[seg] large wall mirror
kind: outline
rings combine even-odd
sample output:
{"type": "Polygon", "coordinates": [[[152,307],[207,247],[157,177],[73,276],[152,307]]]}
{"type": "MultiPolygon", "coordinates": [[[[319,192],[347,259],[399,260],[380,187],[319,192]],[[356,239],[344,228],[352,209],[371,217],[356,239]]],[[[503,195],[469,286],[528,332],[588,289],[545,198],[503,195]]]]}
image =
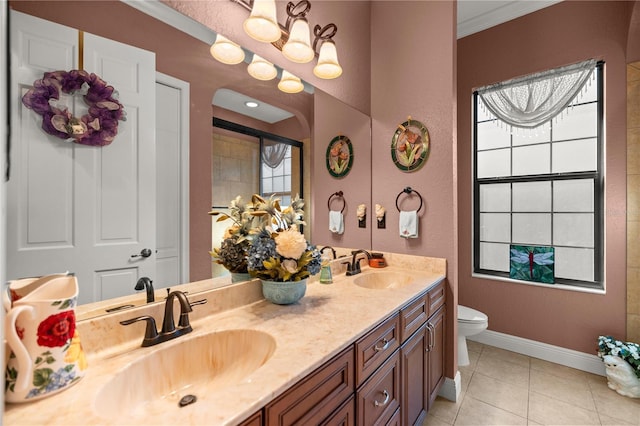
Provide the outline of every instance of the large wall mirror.
{"type": "MultiPolygon", "coordinates": [[[[8,103],[12,113],[11,179],[8,183],[7,251],[23,242],[18,239],[31,234],[43,250],[18,269],[8,268],[6,279],[13,279],[75,269],[74,262],[82,264],[92,256],[87,250],[57,257],[50,255],[56,246],[72,245],[89,235],[75,231],[77,223],[94,214],[96,210],[81,210],[82,206],[93,205],[96,198],[106,210],[98,216],[98,225],[104,225],[103,246],[124,246],[129,239],[132,243],[127,249],[123,266],[88,271],[90,278],[79,277],[81,305],[130,295],[144,304],[145,295],[134,291],[135,282],[142,276],[151,276],[157,288],[212,278],[211,247],[212,221],[208,213],[215,203],[212,196],[213,134],[212,116],[302,142],[304,146],[304,171],[312,171],[312,129],[321,123],[314,123],[314,88],[295,95],[281,93],[275,87],[277,82],[260,82],[248,76],[245,64],[230,66],[217,63],[208,52],[213,36],[203,27],[195,30],[196,36],[176,27],[172,20],[185,18],[159,2],[151,2],[167,15],[157,18],[142,8],[118,1],[10,1],[11,49],[11,92],[8,103]],[[23,24],[26,34],[32,33],[28,22],[18,25],[14,12],[70,28],[75,43],[80,31],[85,37],[84,50],[90,49],[91,36],[150,52],[154,58],[154,75],[151,84],[153,106],[146,108],[125,104],[128,115],[115,142],[104,148],[82,147],[55,140],[36,148],[38,163],[23,163],[15,158],[17,146],[34,148],[21,142],[41,131],[28,110],[20,105],[20,97],[46,70],[79,68],[78,52],[73,48],[54,51],[62,45],[48,28],[40,27],[39,39],[48,43],[38,45],[24,39],[18,40],[13,31],[23,24]],[[269,124],[211,104],[215,93],[224,88],[261,100],[291,113],[291,117],[283,122],[269,124]],[[83,157],[91,167],[108,162],[119,162],[120,169],[98,176],[114,185],[96,196],[95,186],[88,185],[84,191],[91,196],[91,201],[73,205],[71,198],[47,196],[52,188],[59,190],[95,181],[85,168],[78,168],[78,159],[83,157]],[[132,174],[136,162],[154,150],[157,158],[152,170],[144,171],[153,182],[155,198],[148,198],[149,192],[127,182],[123,176],[132,174]],[[163,221],[178,223],[170,232],[142,241],[139,223],[155,225],[163,221]],[[42,226],[42,230],[31,228],[21,236],[15,230],[25,229],[30,214],[64,226],[42,226]],[[149,152],[143,144],[129,143],[132,130],[146,128],[151,131],[149,152]],[[15,192],[33,189],[23,185],[35,170],[47,179],[37,192],[15,192]],[[163,138],[171,138],[182,141],[165,150],[154,144],[163,138]],[[112,218],[131,220],[125,233],[113,226],[112,218]],[[179,162],[173,173],[165,173],[165,161],[179,162]],[[24,68],[19,55],[30,58],[32,70],[24,68]],[[151,261],[155,265],[148,274],[140,266],[151,261]],[[40,61],[40,54],[53,52],[47,62],[40,61]],[[143,117],[155,108],[165,114],[143,117]],[[144,248],[154,249],[152,257],[144,258],[144,248]],[[15,209],[15,199],[20,199],[20,207],[29,206],[27,210],[15,209]],[[176,124],[175,117],[186,116],[188,120],[176,124]],[[176,251],[183,253],[179,261],[171,254],[176,251]],[[27,117],[19,124],[13,121],[20,116],[27,117]],[[63,153],[72,145],[74,154],[63,153]],[[150,119],[150,127],[142,124],[144,119],[150,119]],[[133,221],[129,215],[138,214],[133,221]]],[[[102,61],[104,78],[124,95],[128,87],[118,79],[132,71],[115,67],[116,61],[102,61]]],[[[303,175],[303,197],[312,204],[310,172],[303,175]]],[[[105,258],[113,254],[102,252],[94,256],[105,258]]],[[[96,310],[93,315],[103,314],[105,310],[96,310]]],[[[349,107],[334,99],[344,109],[349,107]]],[[[9,252],[7,264],[13,263],[9,252]]],[[[85,68],[92,65],[84,59],[85,68]]]]}

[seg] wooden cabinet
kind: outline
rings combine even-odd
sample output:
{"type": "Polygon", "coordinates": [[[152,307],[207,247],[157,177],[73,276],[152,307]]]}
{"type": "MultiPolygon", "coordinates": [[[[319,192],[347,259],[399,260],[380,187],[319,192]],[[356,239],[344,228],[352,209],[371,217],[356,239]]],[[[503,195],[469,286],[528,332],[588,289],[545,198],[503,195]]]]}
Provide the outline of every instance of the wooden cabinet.
{"type": "Polygon", "coordinates": [[[355,389],[354,382],[354,346],[350,346],[326,364],[301,381],[265,407],[265,425],[298,425],[319,424],[332,416],[335,412],[353,393],[355,389]]]}
{"type": "Polygon", "coordinates": [[[245,422],[242,426],[301,425],[344,426],[359,426],[382,425],[389,426],[410,425],[421,425],[444,380],[445,344],[445,287],[442,281],[413,299],[397,312],[383,321],[323,366],[291,388],[245,422]]]}
{"type": "Polygon", "coordinates": [[[403,332],[414,330],[414,334],[403,342],[401,348],[402,380],[402,397],[401,414],[404,425],[421,425],[444,380],[444,374],[445,334],[444,330],[445,308],[444,284],[442,281],[425,294],[418,297],[401,310],[401,318],[425,318],[419,325],[413,321],[401,321],[401,324],[414,324],[410,327],[402,327],[403,332]]]}
{"type": "Polygon", "coordinates": [[[443,305],[438,311],[431,316],[427,324],[427,330],[430,334],[429,339],[428,374],[429,408],[431,407],[445,378],[444,374],[445,362],[445,317],[446,309],[443,305]]]}
{"type": "Polygon", "coordinates": [[[400,358],[398,350],[394,354],[387,358],[385,362],[380,366],[374,374],[369,377],[363,385],[358,389],[356,401],[357,422],[358,426],[385,425],[389,422],[400,406],[401,391],[400,382],[400,358]]]}

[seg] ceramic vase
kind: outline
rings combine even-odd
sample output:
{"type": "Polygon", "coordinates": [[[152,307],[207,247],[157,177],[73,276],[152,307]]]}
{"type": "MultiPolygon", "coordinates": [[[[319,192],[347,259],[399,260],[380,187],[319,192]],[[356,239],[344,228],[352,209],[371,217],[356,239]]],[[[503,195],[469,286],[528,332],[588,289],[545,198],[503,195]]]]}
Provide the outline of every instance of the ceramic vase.
{"type": "Polygon", "coordinates": [[[286,305],[292,304],[300,300],[304,295],[306,291],[307,278],[299,281],[295,281],[279,282],[267,280],[261,280],[263,295],[265,299],[275,304],[286,305]]]}
{"type": "Polygon", "coordinates": [[[246,281],[251,280],[251,277],[249,273],[231,272],[231,279],[232,283],[234,283],[246,281]]]}
{"type": "Polygon", "coordinates": [[[75,322],[75,307],[77,302],[78,288],[76,276],[58,276],[48,281],[20,299],[14,301],[6,316],[5,327],[5,337],[12,352],[7,361],[5,376],[5,401],[10,402],[26,402],[52,395],[67,388],[81,379],[87,366],[86,358],[82,349],[75,322]]]}

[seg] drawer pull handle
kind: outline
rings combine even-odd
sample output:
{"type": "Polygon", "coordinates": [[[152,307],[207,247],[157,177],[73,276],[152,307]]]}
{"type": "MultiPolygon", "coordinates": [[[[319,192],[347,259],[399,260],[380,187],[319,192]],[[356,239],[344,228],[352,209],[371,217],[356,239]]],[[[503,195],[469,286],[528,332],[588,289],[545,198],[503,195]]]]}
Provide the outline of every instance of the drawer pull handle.
{"type": "Polygon", "coordinates": [[[382,392],[385,397],[384,401],[383,402],[379,402],[376,400],[374,400],[374,405],[377,407],[381,406],[385,406],[389,401],[390,397],[389,393],[385,390],[382,391],[382,392]]]}
{"type": "Polygon", "coordinates": [[[385,338],[381,341],[383,345],[384,346],[380,346],[378,345],[374,346],[374,350],[377,352],[385,350],[388,348],[390,342],[385,338]]]}

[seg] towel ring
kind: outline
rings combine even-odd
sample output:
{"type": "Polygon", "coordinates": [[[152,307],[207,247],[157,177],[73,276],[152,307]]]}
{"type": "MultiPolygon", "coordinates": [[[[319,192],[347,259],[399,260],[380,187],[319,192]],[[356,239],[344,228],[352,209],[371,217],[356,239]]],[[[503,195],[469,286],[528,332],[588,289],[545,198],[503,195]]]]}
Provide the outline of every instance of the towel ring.
{"type": "Polygon", "coordinates": [[[330,195],[330,196],[328,200],[328,209],[331,210],[330,204],[333,197],[338,197],[342,198],[343,204],[343,206],[340,212],[343,213],[346,206],[346,203],[343,196],[343,191],[338,191],[330,195]]]}
{"type": "Polygon", "coordinates": [[[401,195],[404,194],[410,194],[413,192],[417,194],[420,199],[420,205],[417,211],[420,211],[423,205],[423,199],[419,192],[415,190],[410,187],[406,187],[397,195],[396,200],[396,206],[398,211],[401,211],[398,205],[398,201],[401,195]]]}

